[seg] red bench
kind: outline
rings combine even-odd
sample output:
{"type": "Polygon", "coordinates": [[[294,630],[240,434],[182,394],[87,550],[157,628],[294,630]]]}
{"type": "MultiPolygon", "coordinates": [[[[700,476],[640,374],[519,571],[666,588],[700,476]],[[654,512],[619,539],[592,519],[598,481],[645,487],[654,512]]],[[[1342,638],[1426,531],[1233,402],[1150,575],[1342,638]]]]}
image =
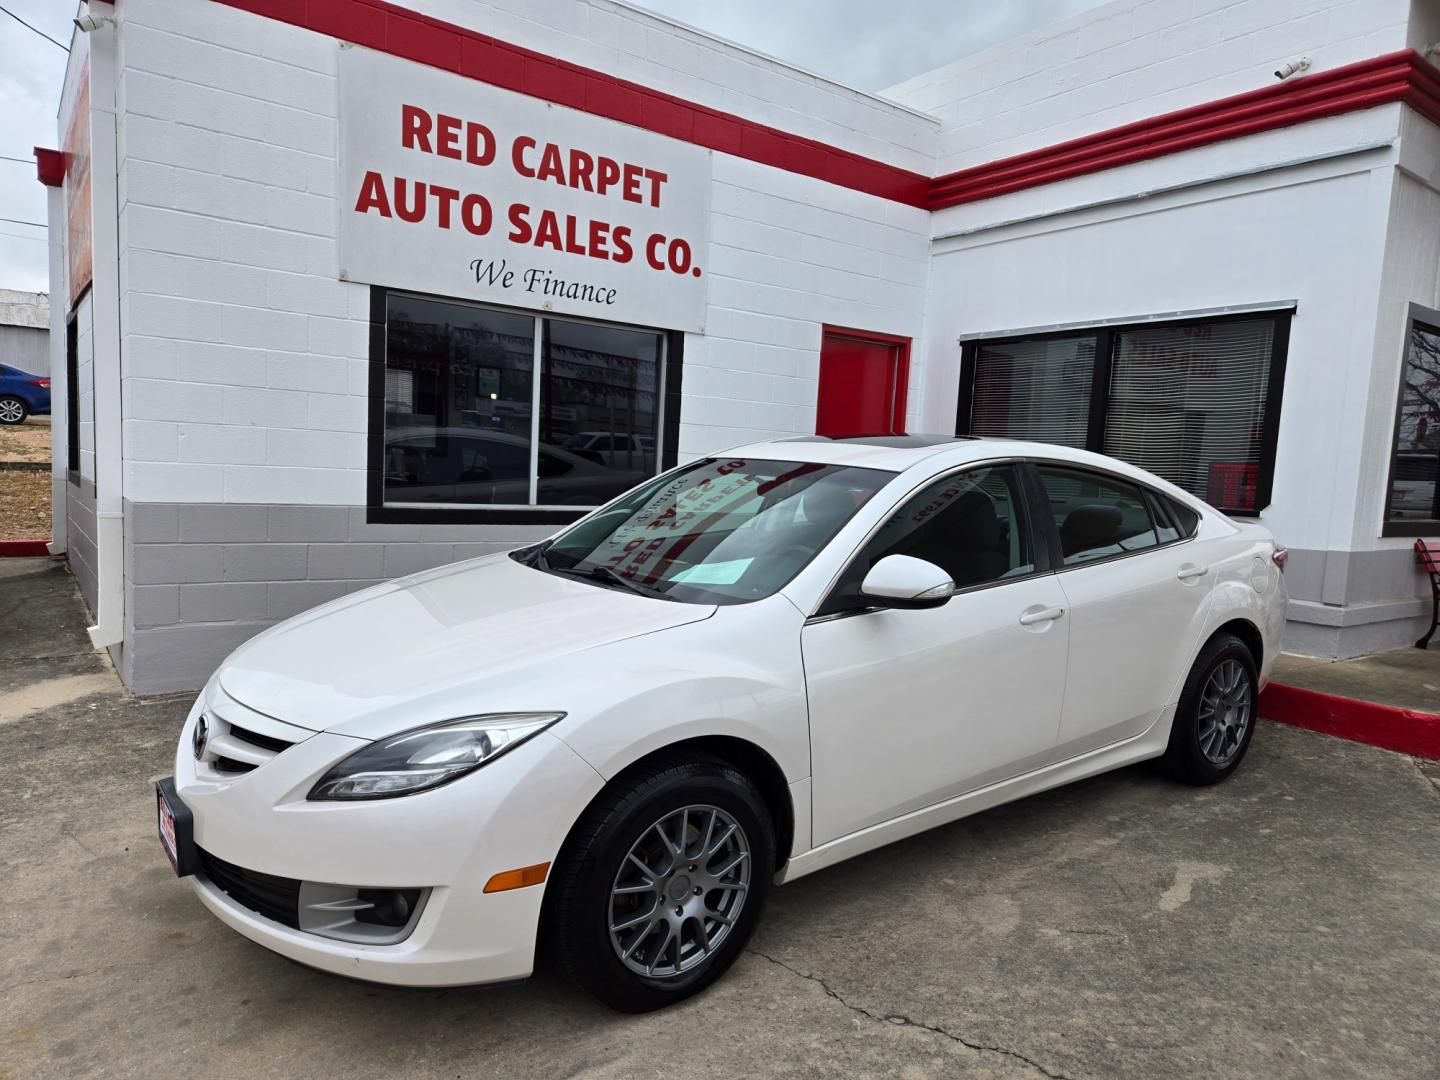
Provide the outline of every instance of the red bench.
{"type": "Polygon", "coordinates": [[[1432,588],[1432,620],[1429,629],[1415,644],[1415,648],[1426,649],[1440,622],[1440,552],[1430,547],[1424,539],[1420,539],[1415,542],[1414,548],[1423,569],[1429,576],[1432,588]]]}

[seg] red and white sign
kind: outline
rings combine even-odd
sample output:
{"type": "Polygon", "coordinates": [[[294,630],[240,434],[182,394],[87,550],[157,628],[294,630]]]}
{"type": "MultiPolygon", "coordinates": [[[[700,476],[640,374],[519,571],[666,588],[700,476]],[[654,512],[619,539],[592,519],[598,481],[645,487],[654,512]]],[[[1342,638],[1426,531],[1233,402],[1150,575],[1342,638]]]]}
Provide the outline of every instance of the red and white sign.
{"type": "Polygon", "coordinates": [[[342,279],[663,328],[704,330],[712,155],[709,150],[361,48],[342,46],[339,67],[339,250],[342,279]]]}

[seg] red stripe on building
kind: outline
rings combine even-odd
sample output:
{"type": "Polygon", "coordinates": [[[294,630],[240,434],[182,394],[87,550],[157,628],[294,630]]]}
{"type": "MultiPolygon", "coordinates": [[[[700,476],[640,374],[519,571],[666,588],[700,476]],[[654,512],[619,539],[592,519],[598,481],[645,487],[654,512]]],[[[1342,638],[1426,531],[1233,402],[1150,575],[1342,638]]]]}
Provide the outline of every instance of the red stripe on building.
{"type": "Polygon", "coordinates": [[[1394,102],[1406,102],[1433,121],[1440,117],[1440,73],[1417,53],[1408,49],[1172,112],[935,178],[931,183],[929,207],[935,209],[971,202],[1243,136],[1394,102]]]}
{"type": "Polygon", "coordinates": [[[524,94],[712,149],[890,200],[922,208],[926,203],[929,178],[843,149],[751,121],[553,57],[378,0],[216,0],[230,6],[524,94]]]}
{"type": "Polygon", "coordinates": [[[1268,719],[1387,749],[1440,760],[1440,715],[1427,713],[1337,696],[1272,682],[1261,695],[1258,712],[1268,719]]]}
{"type": "Polygon", "coordinates": [[[1240,137],[1400,101],[1440,126],[1440,70],[1410,48],[1179,110],[938,177],[930,178],[838,147],[790,133],[540,53],[379,0],[215,0],[223,4],[531,96],[760,163],[905,204],[933,210],[976,201],[1240,137]]]}

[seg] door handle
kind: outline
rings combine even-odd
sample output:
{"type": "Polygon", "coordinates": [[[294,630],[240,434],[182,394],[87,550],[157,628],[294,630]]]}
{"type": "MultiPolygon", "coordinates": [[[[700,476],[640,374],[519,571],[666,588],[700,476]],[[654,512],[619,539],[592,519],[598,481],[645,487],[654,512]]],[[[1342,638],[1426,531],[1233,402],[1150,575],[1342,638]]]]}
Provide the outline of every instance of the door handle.
{"type": "Polygon", "coordinates": [[[1064,607],[1053,607],[1036,611],[1027,612],[1020,615],[1019,619],[1020,625],[1029,626],[1045,622],[1057,620],[1063,616],[1065,612],[1064,607]]]}
{"type": "Polygon", "coordinates": [[[1181,568],[1176,575],[1177,579],[1184,581],[1201,577],[1207,574],[1210,568],[1207,564],[1200,566],[1186,566],[1181,568]]]}

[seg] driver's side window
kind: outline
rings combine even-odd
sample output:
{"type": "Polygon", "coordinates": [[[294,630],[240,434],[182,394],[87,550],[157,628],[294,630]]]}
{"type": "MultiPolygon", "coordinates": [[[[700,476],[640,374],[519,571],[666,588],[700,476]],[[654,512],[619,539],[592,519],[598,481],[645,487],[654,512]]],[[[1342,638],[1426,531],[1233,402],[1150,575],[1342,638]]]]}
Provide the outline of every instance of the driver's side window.
{"type": "Polygon", "coordinates": [[[1034,572],[1035,566],[1023,493],[1015,465],[1007,464],[950,474],[932,483],[902,504],[886,521],[847,568],[819,613],[829,614],[867,606],[859,591],[865,575],[882,557],[900,554],[922,559],[944,569],[959,590],[1034,572]]]}

